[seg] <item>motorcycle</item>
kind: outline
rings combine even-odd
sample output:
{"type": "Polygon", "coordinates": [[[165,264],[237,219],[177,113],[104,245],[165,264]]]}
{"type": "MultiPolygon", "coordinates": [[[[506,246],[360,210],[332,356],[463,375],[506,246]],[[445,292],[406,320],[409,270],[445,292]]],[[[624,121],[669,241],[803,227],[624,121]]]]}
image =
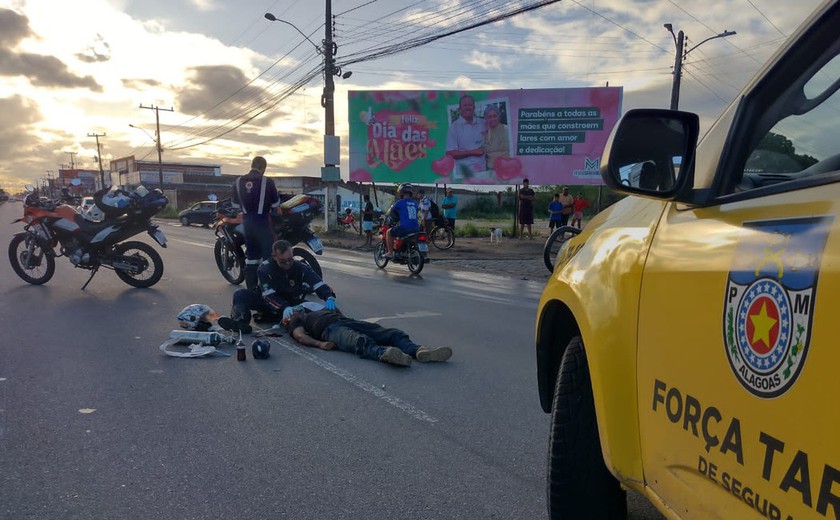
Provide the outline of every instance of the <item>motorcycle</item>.
{"type": "Polygon", "coordinates": [[[151,287],[161,279],[163,272],[163,261],[155,249],[143,242],[125,240],[145,231],[162,247],[166,247],[166,237],[151,220],[152,216],[160,212],[169,202],[159,189],[151,191],[141,186],[129,194],[122,192],[119,196],[121,208],[112,208],[102,202],[102,197],[107,195],[108,190],[102,190],[94,195],[98,205],[107,215],[103,222],[89,222],[71,206],[61,202],[39,197],[31,185],[26,185],[28,194],[24,200],[24,217],[12,221],[25,223],[24,231],[14,235],[9,246],[9,260],[16,274],[27,283],[38,285],[48,282],[54,275],[56,257],[66,256],[75,267],[92,271],[90,277],[80,289],[84,290],[101,267],[112,269],[125,284],[140,288],[151,287]]]}
{"type": "Polygon", "coordinates": [[[393,259],[389,259],[386,255],[387,249],[385,242],[386,238],[386,234],[392,225],[388,218],[380,220],[381,224],[379,230],[381,241],[374,247],[374,260],[377,267],[384,269],[390,261],[403,265],[407,265],[409,270],[415,274],[419,274],[425,265],[429,250],[427,240],[427,235],[422,230],[400,238],[394,238],[394,254],[393,259]]]}
{"type": "MultiPolygon", "coordinates": [[[[272,214],[272,224],[277,238],[286,240],[292,244],[304,243],[312,252],[298,246],[293,247],[294,258],[307,264],[321,277],[323,276],[321,267],[313,254],[323,255],[323,244],[309,226],[314,217],[321,212],[322,204],[318,199],[304,195],[297,195],[280,204],[276,213],[272,214]]],[[[245,251],[245,239],[241,210],[233,207],[231,199],[226,199],[217,205],[217,217],[213,225],[216,241],[214,247],[214,255],[217,266],[224,278],[231,284],[238,285],[244,281],[245,251]]]]}

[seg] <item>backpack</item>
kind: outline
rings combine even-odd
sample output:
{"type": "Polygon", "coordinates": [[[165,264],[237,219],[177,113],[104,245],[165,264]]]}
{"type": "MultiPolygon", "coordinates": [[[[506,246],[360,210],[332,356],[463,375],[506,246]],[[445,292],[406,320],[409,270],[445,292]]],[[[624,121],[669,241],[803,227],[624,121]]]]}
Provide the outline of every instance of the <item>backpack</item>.
{"type": "Polygon", "coordinates": [[[438,205],[435,201],[431,200],[430,201],[430,212],[432,219],[437,219],[440,215],[440,209],[438,205]]]}

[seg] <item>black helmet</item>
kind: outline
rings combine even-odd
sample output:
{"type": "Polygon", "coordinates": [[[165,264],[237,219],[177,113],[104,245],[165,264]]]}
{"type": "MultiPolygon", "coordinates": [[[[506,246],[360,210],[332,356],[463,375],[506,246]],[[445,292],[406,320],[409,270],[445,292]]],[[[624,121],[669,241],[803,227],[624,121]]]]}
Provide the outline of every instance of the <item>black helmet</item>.
{"type": "Polygon", "coordinates": [[[252,344],[252,355],[254,359],[265,359],[269,358],[270,354],[270,342],[264,339],[256,339],[252,344]]]}
{"type": "Polygon", "coordinates": [[[399,185],[398,190],[398,195],[401,196],[405,193],[412,195],[414,190],[412,185],[409,183],[403,183],[399,185]]]}

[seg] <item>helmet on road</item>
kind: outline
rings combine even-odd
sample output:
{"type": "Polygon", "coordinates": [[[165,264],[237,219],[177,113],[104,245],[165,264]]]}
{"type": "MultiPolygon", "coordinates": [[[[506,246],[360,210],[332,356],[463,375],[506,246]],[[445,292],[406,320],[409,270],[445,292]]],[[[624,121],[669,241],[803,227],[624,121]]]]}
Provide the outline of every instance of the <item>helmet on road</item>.
{"type": "Polygon", "coordinates": [[[252,355],[254,359],[267,359],[270,355],[270,342],[264,339],[256,339],[252,344],[252,355]]]}
{"type": "Polygon", "coordinates": [[[413,187],[410,183],[403,183],[399,185],[398,190],[398,195],[401,196],[406,193],[410,195],[413,195],[414,188],[413,187]]]}
{"type": "Polygon", "coordinates": [[[182,310],[177,317],[181,327],[188,330],[203,331],[209,330],[212,325],[212,321],[217,319],[221,316],[211,308],[202,304],[191,304],[182,310]]]}

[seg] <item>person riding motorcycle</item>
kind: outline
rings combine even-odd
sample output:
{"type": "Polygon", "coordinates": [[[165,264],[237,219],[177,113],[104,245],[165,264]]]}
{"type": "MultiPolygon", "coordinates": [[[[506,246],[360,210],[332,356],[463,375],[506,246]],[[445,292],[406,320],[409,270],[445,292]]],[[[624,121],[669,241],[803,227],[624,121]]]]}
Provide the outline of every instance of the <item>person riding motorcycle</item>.
{"type": "Polygon", "coordinates": [[[394,239],[404,237],[410,234],[420,231],[420,226],[418,218],[418,212],[419,208],[416,200],[413,199],[413,186],[409,183],[403,183],[398,188],[398,199],[388,211],[388,218],[397,223],[386,231],[386,247],[387,249],[386,258],[393,258],[394,250],[394,239]]]}

